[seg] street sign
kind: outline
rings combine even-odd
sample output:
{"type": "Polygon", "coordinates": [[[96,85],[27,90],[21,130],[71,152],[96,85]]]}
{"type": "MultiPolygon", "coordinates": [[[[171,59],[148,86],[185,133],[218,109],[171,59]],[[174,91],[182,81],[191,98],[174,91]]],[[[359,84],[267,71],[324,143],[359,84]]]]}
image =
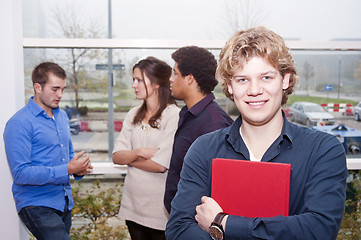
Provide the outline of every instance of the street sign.
{"type": "MultiPolygon", "coordinates": [[[[96,70],[108,70],[108,64],[96,64],[96,70]]],[[[113,70],[124,70],[125,68],[124,64],[113,64],[112,67],[113,70]]]]}
{"type": "Polygon", "coordinates": [[[332,91],[333,89],[333,85],[331,84],[326,84],[325,87],[325,91],[332,91]]]}

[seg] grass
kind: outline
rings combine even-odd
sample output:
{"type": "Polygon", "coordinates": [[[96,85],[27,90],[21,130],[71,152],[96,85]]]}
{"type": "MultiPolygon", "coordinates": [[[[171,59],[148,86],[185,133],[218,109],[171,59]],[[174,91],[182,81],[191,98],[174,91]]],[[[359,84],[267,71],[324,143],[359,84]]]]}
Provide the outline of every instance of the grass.
{"type": "Polygon", "coordinates": [[[310,96],[306,96],[290,95],[287,104],[287,106],[291,105],[293,102],[302,101],[318,103],[318,104],[325,103],[342,103],[351,104],[355,106],[358,102],[350,100],[336,98],[318,97],[310,96]]]}

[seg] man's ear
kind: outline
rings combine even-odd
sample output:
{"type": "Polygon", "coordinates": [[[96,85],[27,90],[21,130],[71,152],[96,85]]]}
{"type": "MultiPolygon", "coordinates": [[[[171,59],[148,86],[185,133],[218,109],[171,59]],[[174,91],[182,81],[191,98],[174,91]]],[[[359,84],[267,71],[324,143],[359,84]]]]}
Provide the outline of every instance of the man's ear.
{"type": "Polygon", "coordinates": [[[189,74],[185,77],[188,85],[191,85],[195,80],[194,76],[191,74],[189,74]]]}
{"type": "Polygon", "coordinates": [[[290,73],[286,73],[284,77],[283,76],[283,81],[282,86],[283,90],[287,89],[289,87],[290,73]]]}
{"type": "Polygon", "coordinates": [[[230,94],[233,95],[233,90],[230,80],[227,84],[227,89],[230,94]]]}
{"type": "Polygon", "coordinates": [[[37,83],[34,83],[33,87],[36,94],[37,92],[39,94],[42,90],[42,88],[41,84],[37,83]]]}

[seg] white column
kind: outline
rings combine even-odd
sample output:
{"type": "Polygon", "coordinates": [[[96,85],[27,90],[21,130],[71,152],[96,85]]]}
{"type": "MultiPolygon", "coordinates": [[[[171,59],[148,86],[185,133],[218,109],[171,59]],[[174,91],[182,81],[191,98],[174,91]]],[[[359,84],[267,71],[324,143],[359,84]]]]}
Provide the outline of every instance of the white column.
{"type": "Polygon", "coordinates": [[[22,0],[1,0],[0,15],[0,30],[1,34],[0,43],[0,109],[1,112],[0,117],[0,189],[1,194],[0,201],[1,210],[0,225],[0,238],[16,240],[21,239],[29,239],[26,232],[17,215],[11,189],[12,183],[12,179],[5,154],[3,136],[4,127],[8,119],[18,110],[24,106],[24,78],[22,36],[22,0]]]}

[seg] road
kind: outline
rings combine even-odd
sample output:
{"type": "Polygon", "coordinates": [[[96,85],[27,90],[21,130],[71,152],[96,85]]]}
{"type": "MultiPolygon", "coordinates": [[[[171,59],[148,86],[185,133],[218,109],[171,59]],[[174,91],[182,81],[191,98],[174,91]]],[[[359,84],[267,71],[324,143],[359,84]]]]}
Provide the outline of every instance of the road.
{"type": "MultiPolygon", "coordinates": [[[[78,152],[84,150],[84,151],[89,153],[92,162],[111,161],[113,160],[109,159],[108,158],[108,132],[81,132],[77,135],[71,135],[74,148],[75,152],[78,152]]],[[[119,132],[115,132],[114,135],[114,139],[118,138],[119,132]]]]}
{"type": "Polygon", "coordinates": [[[361,132],[361,121],[355,121],[352,116],[352,118],[337,119],[336,122],[336,124],[343,124],[348,127],[358,130],[360,130],[361,132]]]}

